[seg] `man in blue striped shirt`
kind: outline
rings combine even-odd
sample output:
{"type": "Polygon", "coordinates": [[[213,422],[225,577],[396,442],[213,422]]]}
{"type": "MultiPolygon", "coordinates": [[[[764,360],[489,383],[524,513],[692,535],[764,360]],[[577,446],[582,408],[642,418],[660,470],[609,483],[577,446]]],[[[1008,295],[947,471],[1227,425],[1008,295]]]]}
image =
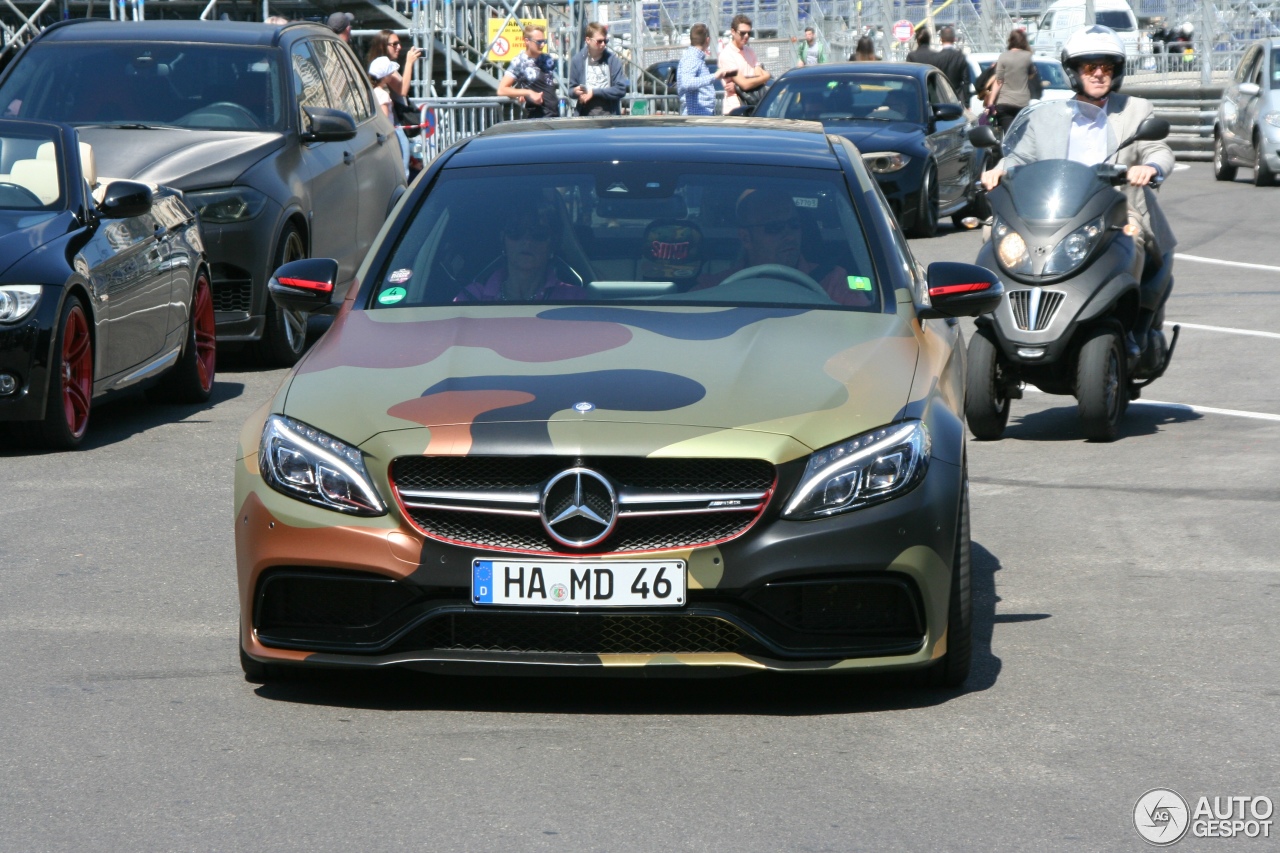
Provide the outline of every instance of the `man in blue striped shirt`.
{"type": "Polygon", "coordinates": [[[710,38],[708,27],[698,22],[690,30],[690,48],[682,55],[677,72],[677,92],[680,99],[680,114],[685,115],[715,115],[715,80],[724,78],[725,74],[723,68],[711,73],[706,62],[710,38]]]}

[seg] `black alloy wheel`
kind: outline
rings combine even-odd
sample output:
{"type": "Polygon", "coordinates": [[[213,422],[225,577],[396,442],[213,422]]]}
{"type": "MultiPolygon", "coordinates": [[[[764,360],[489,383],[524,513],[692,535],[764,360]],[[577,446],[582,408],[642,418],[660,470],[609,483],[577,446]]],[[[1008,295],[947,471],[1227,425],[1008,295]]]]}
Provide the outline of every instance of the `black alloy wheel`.
{"type": "Polygon", "coordinates": [[[1006,395],[1006,383],[1005,368],[998,347],[981,332],[975,332],[970,339],[967,355],[968,364],[966,382],[965,415],[971,433],[979,440],[999,440],[1006,428],[1010,413],[1010,401],[1006,395]]]}
{"type": "MultiPolygon", "coordinates": [[[[280,308],[268,294],[266,306],[266,320],[263,338],[258,344],[258,359],[267,366],[280,367],[290,367],[299,360],[306,346],[308,316],[306,312],[292,311],[280,308]]],[[[308,257],[300,229],[291,224],[286,226],[279,241],[272,273],[283,264],[308,257]]]]}
{"type": "Polygon", "coordinates": [[[1103,327],[1091,331],[1080,351],[1077,364],[1076,391],[1079,413],[1086,438],[1090,441],[1109,442],[1115,439],[1129,399],[1125,365],[1125,353],[1121,337],[1114,329],[1103,327]]]}
{"type": "Polygon", "coordinates": [[[938,223],[938,201],[937,172],[935,164],[929,161],[926,165],[920,190],[917,210],[914,223],[907,236],[915,238],[931,238],[936,235],[938,223]]]}
{"type": "Polygon", "coordinates": [[[1225,143],[1220,133],[1215,133],[1214,140],[1213,165],[1214,176],[1217,181],[1234,181],[1237,174],[1237,167],[1230,164],[1225,148],[1225,143]]]}

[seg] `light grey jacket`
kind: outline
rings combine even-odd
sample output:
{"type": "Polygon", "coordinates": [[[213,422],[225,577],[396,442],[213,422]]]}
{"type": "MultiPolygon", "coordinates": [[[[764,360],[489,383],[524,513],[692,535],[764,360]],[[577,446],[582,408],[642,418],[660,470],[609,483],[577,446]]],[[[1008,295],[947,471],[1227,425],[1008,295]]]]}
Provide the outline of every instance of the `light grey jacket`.
{"type": "MultiPolygon", "coordinates": [[[[1066,159],[1070,135],[1071,112],[1049,108],[1032,114],[1026,131],[1011,154],[997,165],[1002,169],[1047,159],[1066,159]]],[[[1177,242],[1151,188],[1125,186],[1123,190],[1131,207],[1141,218],[1146,236],[1148,249],[1161,253],[1172,251],[1177,242]]],[[[1114,93],[1108,97],[1105,108],[1110,148],[1114,148],[1135,133],[1143,120],[1152,115],[1153,107],[1148,100],[1114,93]]],[[[1174,154],[1166,141],[1137,141],[1118,152],[1113,161],[1124,166],[1148,165],[1157,167],[1166,178],[1171,175],[1175,164],[1174,154]]]]}

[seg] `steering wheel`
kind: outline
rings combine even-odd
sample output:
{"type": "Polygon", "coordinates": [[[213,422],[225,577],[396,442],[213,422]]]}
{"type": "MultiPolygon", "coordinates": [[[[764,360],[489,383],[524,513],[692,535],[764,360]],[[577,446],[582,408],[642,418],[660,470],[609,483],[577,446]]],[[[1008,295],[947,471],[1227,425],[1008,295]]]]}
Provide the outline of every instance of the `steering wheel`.
{"type": "Polygon", "coordinates": [[[36,194],[26,187],[10,182],[0,182],[0,206],[10,206],[25,207],[30,206],[25,202],[33,202],[35,206],[42,207],[45,203],[36,194]],[[10,193],[16,194],[24,203],[18,204],[3,198],[10,193]]]}
{"type": "Polygon", "coordinates": [[[198,108],[180,119],[177,123],[183,124],[191,122],[195,118],[203,115],[218,116],[231,119],[233,121],[242,120],[251,128],[262,128],[262,123],[254,113],[242,105],[234,102],[226,101],[212,103],[198,108]]]}
{"type": "Polygon", "coordinates": [[[823,286],[811,277],[797,269],[783,264],[762,264],[756,266],[748,267],[729,276],[716,286],[723,286],[754,278],[774,278],[798,285],[821,295],[825,298],[831,298],[823,286]]]}

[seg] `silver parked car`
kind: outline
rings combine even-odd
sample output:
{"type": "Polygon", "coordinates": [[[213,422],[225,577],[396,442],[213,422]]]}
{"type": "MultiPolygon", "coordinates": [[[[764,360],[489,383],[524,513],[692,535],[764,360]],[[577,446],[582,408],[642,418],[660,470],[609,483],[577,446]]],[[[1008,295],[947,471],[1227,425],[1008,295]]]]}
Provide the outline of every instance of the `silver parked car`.
{"type": "Polygon", "coordinates": [[[1274,185],[1276,173],[1280,173],[1280,50],[1280,39],[1266,39],[1254,43],[1246,51],[1232,79],[1224,90],[1214,122],[1214,175],[1220,181],[1234,181],[1238,167],[1253,168],[1255,186],[1274,185]]]}

